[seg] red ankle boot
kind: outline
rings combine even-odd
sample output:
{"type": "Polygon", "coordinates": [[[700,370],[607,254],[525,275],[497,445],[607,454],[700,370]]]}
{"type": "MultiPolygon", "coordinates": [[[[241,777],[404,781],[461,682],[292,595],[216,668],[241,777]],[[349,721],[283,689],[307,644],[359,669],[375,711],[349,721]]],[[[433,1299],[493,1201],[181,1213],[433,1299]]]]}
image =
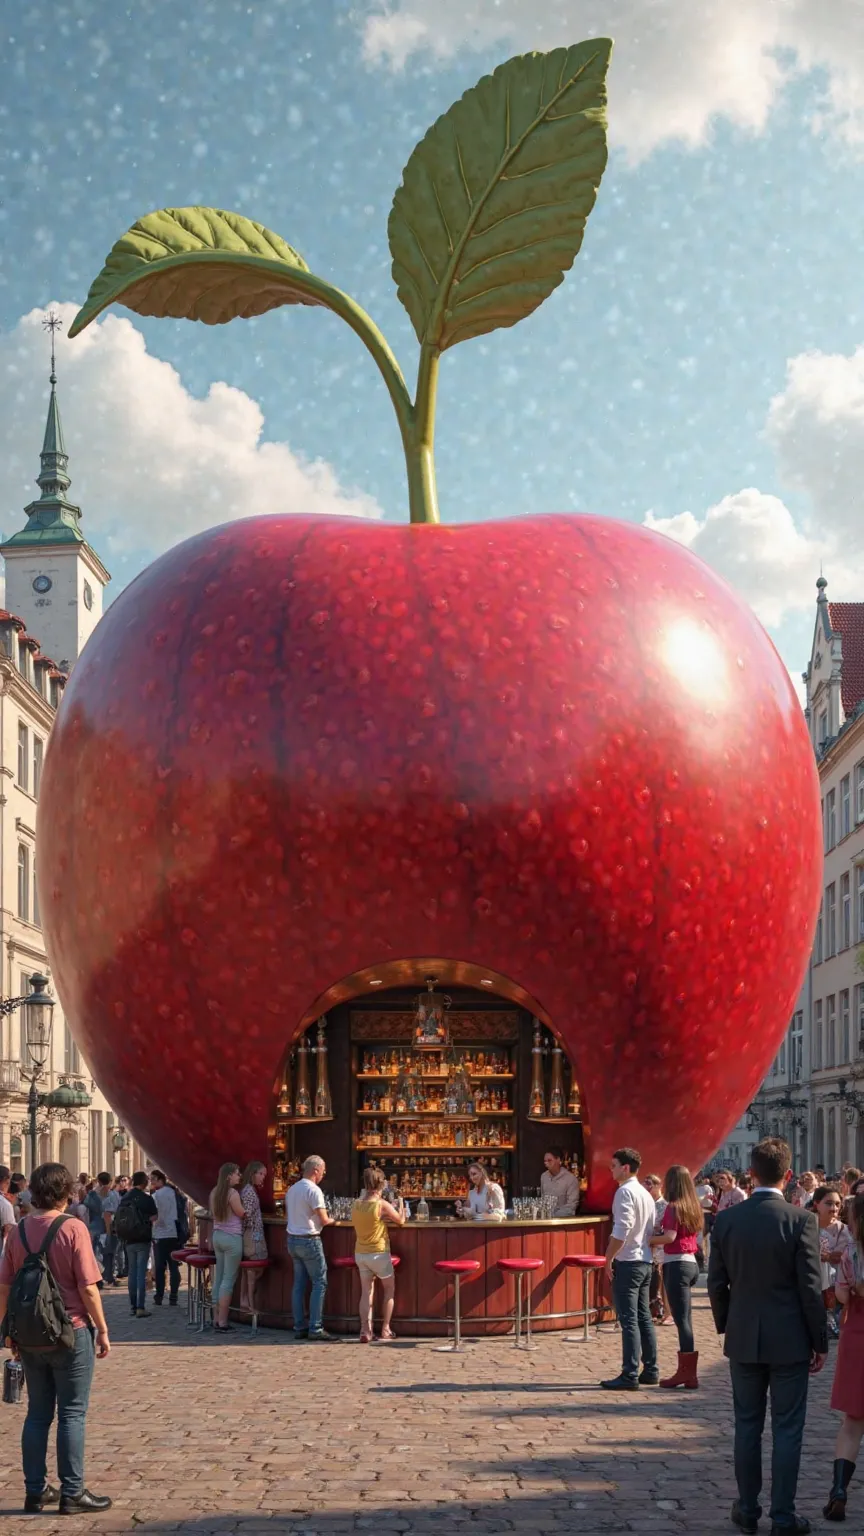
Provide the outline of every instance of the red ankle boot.
{"type": "Polygon", "coordinates": [[[685,1353],[679,1352],[677,1370],[672,1376],[660,1380],[659,1384],[660,1388],[672,1388],[683,1387],[689,1389],[697,1389],[699,1385],[697,1374],[698,1353],[685,1353]]]}

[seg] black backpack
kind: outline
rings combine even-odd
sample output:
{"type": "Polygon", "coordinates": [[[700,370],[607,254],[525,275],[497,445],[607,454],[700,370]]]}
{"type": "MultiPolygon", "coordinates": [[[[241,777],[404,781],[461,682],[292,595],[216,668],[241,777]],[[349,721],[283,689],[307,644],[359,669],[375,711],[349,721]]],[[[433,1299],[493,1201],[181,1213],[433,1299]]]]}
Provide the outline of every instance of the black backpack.
{"type": "Polygon", "coordinates": [[[148,1217],[142,1212],[138,1203],[133,1197],[135,1191],[125,1194],[113,1218],[112,1232],[123,1244],[150,1242],[152,1234],[152,1224],[148,1217]]]}
{"type": "Polygon", "coordinates": [[[20,1350],[33,1351],[74,1347],[75,1330],[66,1310],[58,1284],[48,1265],[47,1252],[59,1228],[70,1217],[60,1214],[51,1225],[38,1252],[32,1252],[28,1242],[24,1222],[17,1229],[26,1253],[24,1261],[14,1276],[9,1294],[4,1332],[20,1350]]]}
{"type": "Polygon", "coordinates": [[[176,1204],[176,1231],[178,1247],[183,1247],[189,1239],[190,1231],[187,1209],[187,1199],[176,1186],[170,1185],[174,1192],[176,1204]]]}

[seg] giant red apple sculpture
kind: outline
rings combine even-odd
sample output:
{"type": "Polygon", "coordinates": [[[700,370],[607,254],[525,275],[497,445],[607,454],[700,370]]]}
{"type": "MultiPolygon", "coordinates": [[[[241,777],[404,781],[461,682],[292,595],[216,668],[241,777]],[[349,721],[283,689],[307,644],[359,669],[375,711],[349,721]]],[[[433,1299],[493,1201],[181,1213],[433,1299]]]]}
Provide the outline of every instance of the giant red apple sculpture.
{"type": "Polygon", "coordinates": [[[201,1197],[222,1158],[265,1157],[275,1084],[290,1041],[329,999],[376,979],[416,973],[427,961],[489,978],[548,1018],[574,1059],[588,1122],[589,1203],[608,1199],[607,1157],[618,1143],[637,1142],[650,1163],[698,1162],[717,1145],[760,1081],[784,1031],[805,967],[821,885],[818,786],[806,729],[786,671],[749,609],[688,551],[634,526],[587,517],[547,516],[439,527],[430,450],[439,353],[458,341],[519,319],[549,294],[575,256],[605,161],[604,86],[608,42],[510,60],[433,126],[408,163],[389,224],[395,272],[422,346],[417,395],[412,403],[392,354],[362,309],[307,269],[279,238],[239,217],[199,208],[146,217],[114,248],[76,327],[117,298],[136,310],[219,321],[291,302],[324,303],[348,321],[373,353],[397,409],[409,472],[411,524],[391,526],[320,517],[271,515],[218,528],[185,543],[148,568],[111,607],[75,669],[52,738],[40,803],[40,889],[46,935],[59,993],[87,1059],[136,1136],[201,1197]]]}

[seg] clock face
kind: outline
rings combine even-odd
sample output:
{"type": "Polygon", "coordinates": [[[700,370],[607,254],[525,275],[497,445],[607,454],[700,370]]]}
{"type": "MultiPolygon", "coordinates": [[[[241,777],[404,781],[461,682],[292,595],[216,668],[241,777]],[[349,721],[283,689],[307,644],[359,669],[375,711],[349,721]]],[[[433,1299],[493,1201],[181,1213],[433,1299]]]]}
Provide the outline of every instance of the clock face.
{"type": "Polygon", "coordinates": [[[50,591],[53,585],[51,578],[43,574],[39,574],[33,581],[32,585],[34,590],[40,594],[44,594],[50,591]]]}
{"type": "Polygon", "coordinates": [[[85,606],[88,610],[92,610],[93,600],[93,592],[89,583],[85,581],[83,589],[83,597],[85,606]]]}

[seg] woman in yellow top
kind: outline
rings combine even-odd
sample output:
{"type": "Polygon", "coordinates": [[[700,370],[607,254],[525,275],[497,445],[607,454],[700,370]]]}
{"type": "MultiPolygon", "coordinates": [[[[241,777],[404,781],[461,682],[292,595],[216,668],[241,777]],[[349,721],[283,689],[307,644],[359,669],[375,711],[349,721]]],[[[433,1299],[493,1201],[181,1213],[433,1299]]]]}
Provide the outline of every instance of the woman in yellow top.
{"type": "Polygon", "coordinates": [[[395,1299],[395,1278],[389,1243],[388,1225],[405,1225],[405,1216],[380,1195],[386,1180],[381,1169],[367,1167],[363,1176],[363,1193],[352,1205],[352,1221],[356,1232],[355,1260],[361,1279],[360,1318],[360,1343],[374,1342],[372,1317],[374,1285],[377,1278],[381,1282],[384,1303],[381,1342],[388,1342],[395,1337],[390,1327],[395,1299]]]}

